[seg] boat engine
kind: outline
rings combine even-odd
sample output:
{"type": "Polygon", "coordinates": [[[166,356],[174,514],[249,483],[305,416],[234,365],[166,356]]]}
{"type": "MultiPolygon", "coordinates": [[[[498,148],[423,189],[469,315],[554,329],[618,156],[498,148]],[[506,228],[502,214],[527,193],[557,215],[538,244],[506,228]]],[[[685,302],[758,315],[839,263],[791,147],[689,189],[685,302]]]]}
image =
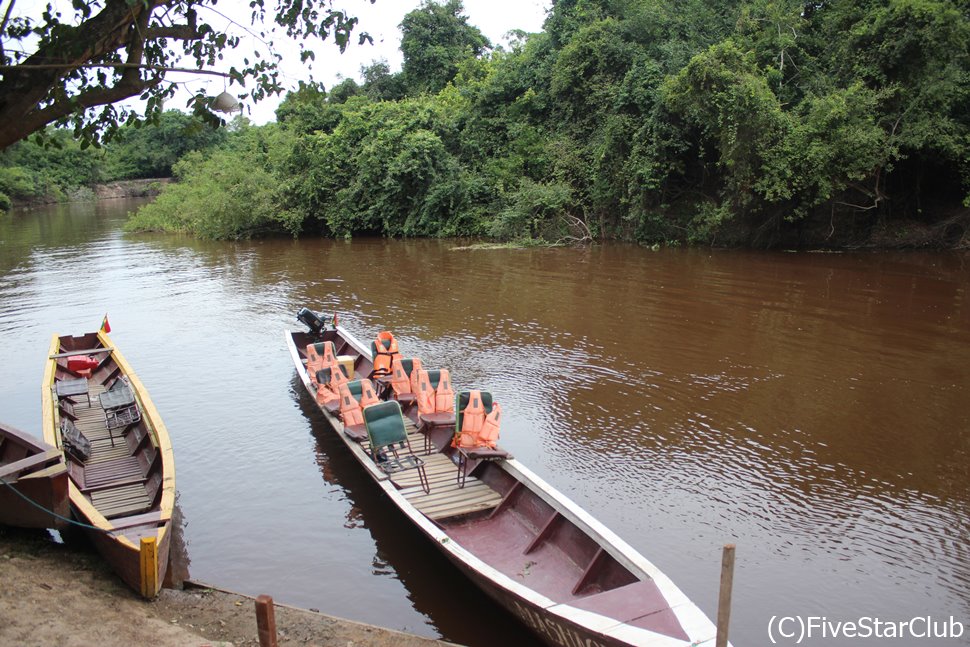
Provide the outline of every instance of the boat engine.
{"type": "Polygon", "coordinates": [[[307,326],[312,334],[319,335],[326,327],[326,322],[318,315],[306,307],[302,307],[297,313],[296,318],[307,326]]]}

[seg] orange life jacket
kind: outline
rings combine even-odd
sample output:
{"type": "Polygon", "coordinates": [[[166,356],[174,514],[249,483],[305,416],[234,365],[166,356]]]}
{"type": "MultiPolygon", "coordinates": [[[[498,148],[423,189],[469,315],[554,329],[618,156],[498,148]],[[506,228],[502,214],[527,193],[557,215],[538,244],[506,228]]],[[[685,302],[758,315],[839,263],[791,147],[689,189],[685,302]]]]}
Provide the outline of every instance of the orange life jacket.
{"type": "Polygon", "coordinates": [[[484,405],[482,402],[480,391],[472,389],[469,393],[469,399],[468,404],[462,411],[462,419],[461,428],[456,439],[457,443],[452,444],[456,446],[467,447],[474,447],[479,446],[479,436],[484,425],[486,415],[484,405]]]}
{"type": "Polygon", "coordinates": [[[377,377],[391,375],[392,371],[392,365],[400,355],[397,343],[392,333],[388,331],[380,331],[374,341],[373,375],[377,377]]]}
{"type": "Polygon", "coordinates": [[[419,374],[422,369],[422,361],[418,358],[412,358],[412,370],[409,379],[410,384],[409,386],[409,393],[417,394],[419,390],[419,374]]]}
{"type": "Polygon", "coordinates": [[[484,423],[478,437],[480,446],[496,449],[499,436],[501,409],[499,403],[493,403],[492,411],[485,417],[484,423]]]}
{"type": "Polygon", "coordinates": [[[338,398],[341,385],[347,383],[348,379],[338,362],[324,368],[330,368],[330,380],[326,383],[321,383],[317,384],[316,400],[320,405],[324,405],[338,398]]]}
{"type": "Polygon", "coordinates": [[[440,369],[438,382],[436,386],[432,386],[429,371],[423,369],[419,372],[418,383],[418,389],[416,393],[419,414],[444,413],[454,412],[454,393],[451,386],[450,376],[447,369],[440,369]]]}
{"type": "Polygon", "coordinates": [[[337,362],[333,342],[329,341],[313,343],[306,345],[307,369],[311,383],[315,386],[317,385],[316,376],[317,371],[327,367],[331,364],[337,362]]]}
{"type": "Polygon", "coordinates": [[[366,407],[380,402],[369,379],[360,380],[361,391],[360,400],[350,391],[350,383],[346,382],[340,385],[340,415],[345,426],[351,426],[364,424],[362,410],[366,407]]]}
{"type": "Polygon", "coordinates": [[[399,361],[394,363],[394,368],[392,372],[390,384],[396,397],[408,393],[412,393],[410,377],[405,370],[402,362],[399,361]]]}

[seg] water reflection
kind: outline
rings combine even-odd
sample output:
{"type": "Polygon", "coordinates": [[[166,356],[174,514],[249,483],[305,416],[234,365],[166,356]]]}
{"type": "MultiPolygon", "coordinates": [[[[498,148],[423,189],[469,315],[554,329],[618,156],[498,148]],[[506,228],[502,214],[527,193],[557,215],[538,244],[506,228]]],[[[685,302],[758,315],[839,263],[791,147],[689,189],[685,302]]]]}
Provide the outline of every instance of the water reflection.
{"type": "Polygon", "coordinates": [[[433,601],[464,582],[414,531],[402,550],[378,493],[352,461],[326,445],[325,422],[302,400],[280,333],[303,305],[333,313],[365,340],[384,327],[394,330],[404,351],[451,370],[457,385],[489,388],[506,411],[503,445],[654,561],[709,614],[714,612],[721,543],[738,543],[733,637],[738,644],[763,644],[766,620],[775,613],[864,614],[898,618],[947,613],[970,620],[970,411],[970,307],[966,301],[970,272],[964,254],[797,254],[645,249],[617,244],[584,249],[453,251],[450,241],[324,240],[209,243],[168,236],[129,236],[118,231],[124,211],[69,209],[0,217],[0,334],[7,369],[0,381],[5,421],[39,432],[38,389],[50,334],[93,330],[109,311],[116,340],[146,385],[172,434],[193,577],[294,604],[461,641],[477,616],[433,601]],[[416,565],[428,560],[436,574],[425,581],[416,565]]]}
{"type": "MultiPolygon", "coordinates": [[[[402,583],[416,609],[427,616],[431,624],[452,641],[468,645],[490,645],[505,644],[528,645],[539,644],[518,621],[479,590],[439,553],[382,492],[365,473],[323,417],[298,380],[294,379],[293,387],[301,409],[312,422],[313,434],[317,444],[316,459],[326,484],[338,488],[345,493],[349,502],[345,526],[349,529],[367,529],[377,548],[371,559],[372,574],[377,577],[393,577],[402,583]],[[469,616],[477,617],[478,621],[469,622],[469,616]]],[[[362,596],[364,605],[368,603],[366,596],[362,596]]]]}

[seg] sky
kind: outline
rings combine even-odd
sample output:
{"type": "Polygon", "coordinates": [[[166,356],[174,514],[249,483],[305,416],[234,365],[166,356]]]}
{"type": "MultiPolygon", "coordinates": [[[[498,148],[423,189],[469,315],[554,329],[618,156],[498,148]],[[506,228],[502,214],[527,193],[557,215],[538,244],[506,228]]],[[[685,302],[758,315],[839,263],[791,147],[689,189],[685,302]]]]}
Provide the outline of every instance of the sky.
{"type": "MultiPolygon", "coordinates": [[[[294,90],[300,81],[312,78],[330,88],[342,78],[360,79],[360,69],[376,60],[386,60],[393,72],[400,71],[402,58],[399,48],[400,34],[399,26],[405,14],[421,6],[420,0],[378,0],[373,5],[367,0],[335,0],[333,6],[359,18],[355,31],[366,31],[373,37],[373,44],[358,45],[354,36],[343,55],[331,40],[310,47],[317,56],[310,69],[300,62],[298,45],[281,33],[273,38],[279,52],[285,56],[281,66],[283,86],[294,90]]],[[[537,32],[541,29],[552,0],[464,0],[465,13],[470,24],[479,28],[494,45],[505,44],[505,33],[514,30],[537,32]]],[[[193,91],[203,88],[208,95],[217,95],[224,90],[236,95],[239,86],[227,86],[225,81],[217,77],[180,75],[177,80],[185,82],[186,91],[183,98],[177,98],[171,102],[173,108],[182,108],[193,91]]],[[[216,6],[221,14],[204,13],[200,7],[200,20],[205,19],[217,28],[227,26],[230,18],[249,27],[248,3],[231,0],[216,6]]],[[[275,110],[283,96],[245,105],[244,114],[258,125],[275,120],[275,110]]],[[[236,57],[240,65],[242,57],[262,47],[254,38],[246,36],[235,52],[227,53],[224,63],[227,69],[236,57]]]]}

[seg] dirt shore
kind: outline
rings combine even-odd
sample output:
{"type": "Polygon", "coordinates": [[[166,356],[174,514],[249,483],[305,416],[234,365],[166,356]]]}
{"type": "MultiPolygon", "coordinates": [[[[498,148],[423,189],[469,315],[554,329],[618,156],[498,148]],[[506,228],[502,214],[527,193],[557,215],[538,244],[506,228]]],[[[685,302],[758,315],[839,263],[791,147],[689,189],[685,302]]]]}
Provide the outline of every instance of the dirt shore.
{"type": "MultiPolygon", "coordinates": [[[[154,601],[144,601],[124,585],[93,552],[75,546],[55,543],[43,532],[24,531],[0,526],[0,645],[41,645],[119,647],[146,645],[190,647],[217,646],[259,646],[253,598],[207,588],[165,589],[154,601]]],[[[446,643],[290,607],[276,606],[275,615],[280,646],[337,645],[344,647],[370,646],[435,647],[446,643]]]]}

